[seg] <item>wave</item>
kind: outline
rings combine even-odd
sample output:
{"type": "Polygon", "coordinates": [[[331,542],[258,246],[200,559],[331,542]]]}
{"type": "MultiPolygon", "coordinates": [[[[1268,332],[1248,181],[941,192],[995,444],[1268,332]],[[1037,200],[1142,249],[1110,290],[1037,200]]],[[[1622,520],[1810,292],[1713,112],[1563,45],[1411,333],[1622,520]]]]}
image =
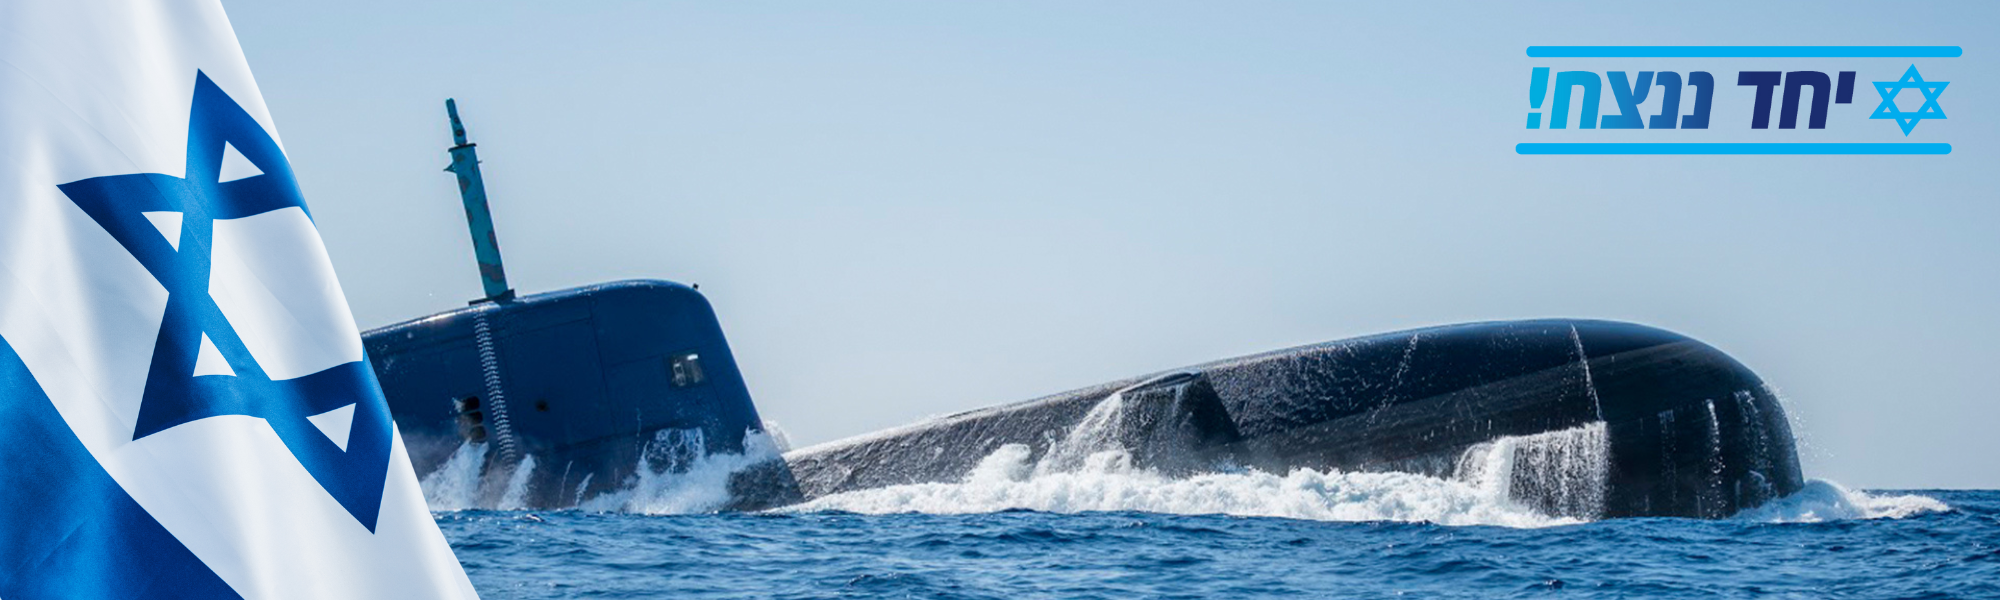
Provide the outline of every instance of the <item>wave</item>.
{"type": "MultiPolygon", "coordinates": [[[[1131,456],[1081,427],[1037,460],[1026,445],[1007,445],[992,453],[961,481],[904,485],[842,493],[781,510],[794,512],[839,511],[867,514],[919,513],[960,514],[1023,510],[1059,513],[1110,511],[1273,517],[1326,521],[1392,521],[1533,528],[1581,523],[1601,519],[1609,472],[1609,447],[1604,424],[1598,423],[1562,431],[1503,438],[1466,449],[1448,478],[1409,473],[1298,469],[1282,475],[1248,468],[1178,477],[1132,466],[1131,456]]],[[[1811,479],[1801,491],[1736,515],[1735,519],[1775,523],[1908,517],[1950,509],[1943,502],[1920,495],[1886,495],[1850,490],[1834,482],[1811,479]]],[[[1117,411],[1115,398],[1101,406],[1117,411]]]]}
{"type": "Polygon", "coordinates": [[[488,443],[465,442],[461,444],[443,464],[419,481],[431,511],[452,511],[484,508],[510,510],[522,508],[527,482],[536,465],[536,458],[529,454],[511,468],[488,468],[488,443]]]}
{"type": "MultiPolygon", "coordinates": [[[[1216,514],[1326,521],[1391,521],[1534,528],[1582,523],[1600,519],[1608,473],[1608,443],[1603,423],[1536,435],[1503,438],[1465,450],[1447,478],[1413,473],[1298,469],[1282,474],[1232,467],[1189,475],[1172,475],[1134,466],[1131,453],[1094,431],[1089,423],[1114,422],[1121,405],[1114,396],[1083,420],[1083,424],[1037,458],[1030,447],[1014,443],[998,448],[958,481],[900,485],[834,494],[774,511],[789,513],[833,511],[866,514],[968,514],[1023,510],[1059,513],[1132,511],[1171,514],[1216,514]]],[[[666,430],[657,434],[631,479],[614,491],[576,499],[575,510],[655,515],[713,513],[731,504],[729,482],[734,473],[779,457],[789,444],[774,423],[747,434],[742,453],[707,454],[699,430],[666,430]]],[[[512,467],[487,466],[487,445],[466,443],[422,482],[431,510],[519,509],[536,462],[531,454],[512,467]]],[[[1880,494],[1851,490],[1831,481],[1810,480],[1801,491],[1734,516],[1739,521],[1785,523],[1911,517],[1950,509],[1942,502],[1925,496],[1880,494]]]]}
{"type": "Polygon", "coordinates": [[[707,453],[699,430],[675,430],[687,432],[673,440],[656,439],[637,469],[635,478],[622,488],[579,501],[575,508],[595,512],[619,512],[643,514],[700,514],[717,512],[732,501],[729,484],[732,475],[759,463],[778,459],[786,442],[782,433],[773,434],[755,430],[746,432],[741,453],[707,453]]]}
{"type": "MultiPolygon", "coordinates": [[[[741,453],[707,453],[703,433],[697,429],[659,430],[640,458],[634,476],[616,490],[586,497],[581,492],[589,487],[589,478],[578,484],[573,508],[586,511],[646,514],[697,514],[721,511],[732,499],[727,485],[732,474],[762,462],[778,459],[788,442],[781,430],[767,426],[767,431],[747,430],[741,453]]],[[[467,442],[460,445],[444,464],[420,480],[430,510],[439,512],[467,510],[521,510],[538,460],[528,453],[515,465],[489,464],[488,444],[467,442]]]]}
{"type": "Polygon", "coordinates": [[[1849,489],[1837,483],[1824,480],[1809,480],[1801,490],[1793,494],[1741,512],[1733,518],[1746,521],[1777,523],[1810,523],[1862,519],[1900,519],[1951,510],[1946,503],[1930,497],[1912,494],[1881,494],[1849,489]]]}
{"type": "Polygon", "coordinates": [[[1282,475],[1253,470],[1174,477],[1131,467],[1129,456],[1118,450],[1091,455],[1076,471],[1036,474],[1027,446],[1006,445],[984,459],[963,482],[902,485],[833,495],[781,510],[798,512],[839,511],[869,514],[903,513],[964,514],[1026,509],[1046,512],[1131,511],[1180,514],[1221,514],[1337,521],[1424,521],[1455,525],[1500,525],[1514,527],[1539,527],[1579,522],[1572,518],[1550,516],[1496,496],[1495,490],[1469,483],[1400,472],[1381,473],[1299,470],[1282,475]]]}
{"type": "MultiPolygon", "coordinates": [[[[1350,472],[1301,469],[1282,475],[1253,470],[1175,478],[1129,467],[1129,458],[1111,452],[1091,457],[1090,466],[1074,472],[1035,475],[1026,446],[1006,446],[988,457],[963,482],[902,485],[833,495],[781,510],[788,512],[838,511],[865,514],[967,514],[1022,510],[1058,513],[1127,511],[1172,514],[1217,514],[1327,521],[1391,521],[1534,528],[1574,524],[1595,520],[1557,515],[1514,499],[1493,483],[1503,478],[1441,478],[1401,472],[1350,472]]],[[[1735,515],[1734,519],[1753,522],[1790,523],[1862,519],[1901,519],[1950,509],[1944,502],[1925,496],[1880,494],[1848,489],[1830,481],[1810,480],[1802,491],[1735,515]]]]}
{"type": "Polygon", "coordinates": [[[1609,463],[1608,436],[1603,423],[1529,436],[1507,437],[1466,449],[1447,478],[1411,473],[1297,469],[1281,475],[1252,469],[1228,469],[1177,477],[1134,466],[1129,449],[1120,446],[1115,429],[1125,409],[1121,391],[1100,402],[1037,460],[1028,445],[1006,444],[987,456],[960,481],[903,485],[834,494],[782,511],[840,511],[869,514],[908,513],[960,514],[1020,510],[1051,512],[1131,511],[1176,514],[1218,514],[1331,521],[1405,521],[1460,525],[1539,527],[1577,523],[1601,517],[1609,463]]]}

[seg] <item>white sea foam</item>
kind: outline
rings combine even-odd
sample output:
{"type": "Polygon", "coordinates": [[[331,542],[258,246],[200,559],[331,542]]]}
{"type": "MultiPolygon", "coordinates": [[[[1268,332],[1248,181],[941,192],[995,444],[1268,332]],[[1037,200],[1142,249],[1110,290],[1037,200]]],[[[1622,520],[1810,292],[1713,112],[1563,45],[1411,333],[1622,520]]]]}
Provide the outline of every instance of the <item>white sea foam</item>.
{"type": "Polygon", "coordinates": [[[530,454],[525,456],[514,467],[506,478],[506,482],[503,488],[496,506],[502,510],[517,510],[525,508],[525,499],[527,491],[527,487],[536,468],[536,458],[530,454]]]}
{"type": "Polygon", "coordinates": [[[481,487],[481,478],[486,462],[486,444],[468,442],[460,445],[442,466],[423,477],[420,483],[431,510],[461,510],[478,507],[481,487]]]}
{"type": "Polygon", "coordinates": [[[1510,497],[1518,469],[1535,469],[1546,490],[1575,490],[1578,513],[1592,515],[1601,512],[1604,459],[1602,425],[1501,440],[1469,449],[1461,460],[1461,478],[1443,478],[1400,472],[1352,472],[1299,469],[1282,475],[1247,469],[1173,477],[1132,466],[1130,454],[1121,449],[1102,449],[1106,438],[1090,430],[1094,421],[1111,421],[1120,404],[1115,396],[1100,406],[1106,419],[1087,418],[1038,462],[1029,447],[1011,443],[990,454],[961,481],[894,486],[833,495],[785,510],[803,511],[834,510],[874,514],[907,512],[957,514],[1023,509],[1063,513],[1095,511],[1134,511],[1179,514],[1222,514],[1334,521],[1417,521],[1454,525],[1496,525],[1512,527],[1539,527],[1580,522],[1578,518],[1548,515],[1510,497]]]}
{"type": "MultiPolygon", "coordinates": [[[[917,513],[962,514],[1024,509],[1060,513],[1130,511],[1176,514],[1220,514],[1330,521],[1394,521],[1532,528],[1579,523],[1601,515],[1608,472],[1608,445],[1602,423],[1531,436],[1504,438],[1469,448],[1458,460],[1453,478],[1408,473],[1297,469],[1283,475],[1246,468],[1177,476],[1133,466],[1131,455],[1098,429],[1112,427],[1123,404],[1113,397],[1038,459],[1027,445],[1003,445],[958,481],[894,486],[836,494],[779,510],[788,512],[841,511],[869,514],[917,513]]],[[[766,425],[774,433],[748,432],[743,453],[707,454],[699,430],[666,430],[656,435],[634,477],[617,490],[578,500],[576,509],[647,514],[695,514],[719,511],[732,501],[727,485],[732,474],[780,455],[784,434],[766,425]]],[[[1799,492],[1736,515],[1735,519],[1758,522],[1814,522],[1851,519],[1902,518],[1949,509],[1943,502],[1924,496],[1879,494],[1850,490],[1832,482],[1813,479],[1799,492]]],[[[511,470],[488,469],[486,444],[465,444],[422,483],[432,511],[521,507],[536,459],[529,455],[511,470]]]]}
{"type": "Polygon", "coordinates": [[[1610,445],[1607,427],[1599,422],[1569,429],[1533,435],[1505,437],[1469,448],[1462,454],[1454,471],[1454,479],[1470,483],[1496,497],[1526,502],[1549,514],[1588,520],[1599,518],[1604,512],[1610,469],[1610,445]]]}
{"type": "Polygon", "coordinates": [[[522,506],[527,484],[537,462],[532,455],[526,456],[510,469],[487,469],[487,443],[468,443],[461,444],[440,468],[424,476],[420,482],[430,509],[436,511],[461,510],[480,508],[518,509],[522,506]]]}
{"type": "Polygon", "coordinates": [[[1516,527],[1537,527],[1569,523],[1573,520],[1543,515],[1470,483],[1404,473],[1356,473],[1299,469],[1283,476],[1254,470],[1203,474],[1174,478],[1131,466],[1128,453],[1113,450],[1092,455],[1074,471],[1038,473],[1027,446],[1007,444],[989,456],[961,482],[905,485],[837,494],[784,510],[802,511],[835,510],[872,514],[913,512],[955,514],[1024,509],[1063,513],[1094,511],[1135,511],[1181,514],[1223,514],[1337,521],[1423,521],[1457,525],[1483,524],[1516,527]]]}
{"type": "Polygon", "coordinates": [[[793,447],[789,434],[777,421],[769,420],[762,420],[763,433],[769,437],[771,447],[780,454],[791,451],[793,447]]]}
{"type": "MultiPolygon", "coordinates": [[[[961,514],[1021,509],[1061,513],[1114,511],[1278,517],[1330,521],[1401,521],[1461,525],[1540,527],[1579,523],[1601,516],[1608,477],[1608,441],[1602,423],[1562,431],[1501,439],[1469,448],[1460,458],[1453,478],[1443,478],[1407,473],[1299,469],[1280,475],[1251,469],[1173,477],[1132,466],[1129,454],[1121,450],[1098,451],[1081,460],[1057,447],[1037,462],[1026,445],[1006,445],[987,457],[961,481],[894,486],[832,495],[784,511],[834,510],[870,514],[912,513],[961,514]],[[1528,482],[1537,489],[1517,489],[1528,482]],[[1523,495],[1542,498],[1524,502],[1523,495]]],[[[1940,501],[1919,495],[1884,495],[1849,490],[1829,481],[1812,480],[1799,492],[1737,515],[1737,519],[1767,522],[1808,522],[1845,519],[1900,518],[1949,509],[1940,501]]],[[[1102,441],[1092,434],[1073,434],[1057,446],[1076,440],[1087,446],[1102,441]]]]}
{"type": "MultiPolygon", "coordinates": [[[[571,493],[575,508],[592,511],[652,514],[689,514],[714,512],[726,506],[731,499],[727,486],[731,474],[760,462],[777,458],[782,440],[755,430],[746,433],[743,453],[706,454],[699,429],[659,431],[635,469],[636,475],[617,490],[583,498],[590,480],[581,481],[571,493]]],[[[510,468],[488,464],[488,444],[468,442],[460,445],[442,466],[420,479],[429,508],[434,511],[484,509],[523,510],[538,460],[530,454],[510,468]]]]}
{"type": "Polygon", "coordinates": [[[652,514],[695,514],[717,512],[733,500],[727,486],[732,474],[764,461],[779,458],[779,440],[761,431],[747,431],[743,444],[745,452],[712,454],[704,452],[704,441],[698,430],[662,430],[640,463],[635,479],[621,489],[583,500],[576,508],[589,511],[652,514]]]}
{"type": "Polygon", "coordinates": [[[1736,519],[1775,523],[1816,522],[1856,519],[1898,519],[1949,510],[1949,506],[1934,498],[1911,494],[1897,495],[1873,493],[1848,489],[1835,482],[1811,479],[1800,491],[1737,514],[1736,519]]]}

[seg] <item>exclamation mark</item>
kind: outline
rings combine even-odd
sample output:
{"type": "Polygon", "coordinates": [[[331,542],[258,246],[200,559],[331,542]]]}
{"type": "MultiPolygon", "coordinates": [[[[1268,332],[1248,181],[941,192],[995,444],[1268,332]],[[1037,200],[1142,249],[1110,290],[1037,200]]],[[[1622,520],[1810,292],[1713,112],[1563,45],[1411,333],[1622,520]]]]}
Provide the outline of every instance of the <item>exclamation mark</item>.
{"type": "MultiPolygon", "coordinates": [[[[1550,68],[1546,67],[1534,68],[1531,78],[1530,97],[1531,108],[1539,110],[1543,104],[1545,95],[1547,91],[1550,68]]],[[[1542,117],[1541,112],[1532,112],[1527,115],[1527,129],[1540,129],[1542,117]]]]}

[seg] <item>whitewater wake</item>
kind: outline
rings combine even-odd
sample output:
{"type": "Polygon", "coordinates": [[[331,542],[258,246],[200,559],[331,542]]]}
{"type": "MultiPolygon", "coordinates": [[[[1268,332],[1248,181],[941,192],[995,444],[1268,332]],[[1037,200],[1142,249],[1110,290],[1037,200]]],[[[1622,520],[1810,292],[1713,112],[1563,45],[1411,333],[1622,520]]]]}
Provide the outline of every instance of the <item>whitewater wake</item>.
{"type": "Polygon", "coordinates": [[[733,499],[728,486],[732,474],[762,462],[779,459],[782,449],[782,434],[773,435],[754,430],[746,433],[742,453],[707,453],[699,430],[687,430],[676,439],[657,438],[637,470],[635,479],[617,491],[605,493],[579,501],[576,507],[584,511],[648,514],[696,514],[718,512],[733,499]]]}
{"type": "Polygon", "coordinates": [[[1809,480],[1801,490],[1789,496],[1773,500],[1761,506],[1740,512],[1733,518],[1757,522],[1784,523],[1809,523],[1861,519],[1898,519],[1951,510],[1949,506],[1934,498],[1912,494],[1881,494],[1849,489],[1837,483],[1824,480],[1809,480]]]}
{"type": "Polygon", "coordinates": [[[896,486],[831,495],[784,511],[834,510],[870,514],[901,513],[965,514],[1021,509],[1061,513],[1097,511],[1133,511],[1178,514],[1221,514],[1337,521],[1424,521],[1457,525],[1485,524],[1526,527],[1557,525],[1576,521],[1547,515],[1499,500],[1488,490],[1462,482],[1406,473],[1381,473],[1299,470],[1283,475],[1250,470],[1173,478],[1129,466],[1129,457],[1113,451],[1094,455],[1077,471],[1035,474],[1028,447],[1008,444],[987,457],[964,481],[896,486]]]}
{"type": "Polygon", "coordinates": [[[1603,423],[1535,435],[1503,438],[1464,450],[1448,478],[1410,473],[1297,469],[1284,474],[1237,468],[1177,477],[1135,466],[1129,449],[1121,445],[1118,428],[1126,410],[1122,390],[1102,400],[1038,459],[1027,445],[1006,444],[987,456],[960,481],[903,485],[834,494],[783,511],[841,511],[870,514],[905,513],[965,514],[1021,509],[1049,512],[1133,511],[1175,514],[1220,514],[1332,521],[1405,521],[1460,525],[1541,527],[1582,522],[1601,516],[1609,463],[1608,437],[1603,423]]]}
{"type": "MultiPolygon", "coordinates": [[[[1509,497],[1500,477],[1446,478],[1399,472],[1350,472],[1301,469],[1282,475],[1253,470],[1173,478],[1129,466],[1128,458],[1109,453],[1092,457],[1090,466],[1073,472],[1036,475],[1026,446],[1006,446],[992,454],[961,482],[903,485],[837,494],[780,510],[790,512],[839,511],[866,514],[966,514],[1021,510],[1061,513],[1125,511],[1196,515],[1207,514],[1328,521],[1391,521],[1532,528],[1574,524],[1595,519],[1553,514],[1509,497]]],[[[1881,495],[1848,489],[1830,481],[1810,480],[1802,491],[1735,516],[1740,520],[1781,523],[1908,517],[1950,509],[1943,502],[1921,495],[1881,495]]]]}
{"type": "MultiPolygon", "coordinates": [[[[1023,510],[1059,513],[1126,511],[1171,514],[1218,514],[1325,521],[1390,521],[1534,528],[1582,523],[1602,518],[1609,469],[1608,439],[1603,423],[1529,436],[1505,437],[1466,449],[1446,477],[1409,473],[1298,469],[1282,474],[1236,467],[1189,475],[1172,475],[1134,466],[1131,453],[1105,432],[1119,420],[1124,403],[1114,394],[1081,420],[1079,425],[1037,458],[1032,448],[1018,444],[1001,445],[958,481],[901,485],[841,493],[774,510],[789,513],[835,511],[865,514],[965,514],[1023,510]]],[[[729,485],[732,474],[780,456],[787,446],[783,432],[766,423],[766,430],[747,433],[742,453],[708,454],[699,430],[659,431],[630,479],[613,491],[583,497],[588,480],[577,486],[573,508],[585,511],[659,515],[713,513],[732,503],[729,485]]],[[[530,454],[514,465],[488,465],[486,444],[466,443],[421,483],[432,511],[480,509],[519,510],[537,460],[530,454]]],[[[1919,495],[1890,495],[1851,490],[1830,481],[1812,480],[1799,492],[1736,515],[1738,521],[1785,523],[1908,517],[1950,509],[1943,502],[1919,495]]]]}
{"type": "MultiPolygon", "coordinates": [[[[657,432],[637,463],[634,476],[613,491],[585,496],[591,482],[586,477],[571,494],[571,506],[584,511],[648,514],[694,514],[718,512],[732,500],[728,487],[730,475],[756,464],[779,458],[787,443],[783,433],[766,423],[766,431],[751,430],[745,433],[742,453],[707,453],[704,436],[699,429],[670,429],[657,432]]],[[[489,510],[522,510],[537,459],[529,453],[514,465],[489,464],[487,443],[462,443],[444,464],[420,480],[430,511],[489,510]]]]}
{"type": "MultiPolygon", "coordinates": [[[[902,485],[830,495],[782,511],[841,511],[868,514],[910,513],[959,514],[1022,510],[1064,513],[1103,511],[1131,511],[1176,514],[1219,514],[1329,521],[1399,521],[1462,525],[1541,527],[1577,523],[1596,516],[1591,510],[1547,511],[1510,498],[1520,470],[1547,467],[1541,479],[1554,489],[1575,489],[1576,504],[1602,503],[1603,425],[1592,425],[1571,430],[1499,440],[1468,449],[1460,459],[1459,476],[1445,478],[1402,472],[1353,472],[1298,469],[1281,475],[1248,468],[1175,477],[1132,466],[1130,454],[1122,449],[1103,450],[1080,457],[1058,444],[1037,462],[1027,445],[1007,444],[986,457],[960,482],[902,485]]],[[[1100,441],[1089,435],[1071,435],[1068,440],[1100,441]]]]}
{"type": "Polygon", "coordinates": [[[490,509],[513,510],[522,508],[528,481],[536,466],[535,456],[527,455],[512,466],[488,469],[488,444],[467,442],[460,445],[442,466],[422,478],[420,483],[431,511],[450,511],[486,508],[490,509]]]}
{"type": "MultiPolygon", "coordinates": [[[[1326,521],[1392,521],[1535,528],[1587,522],[1603,518],[1610,464],[1609,438],[1603,422],[1529,436],[1505,437],[1465,449],[1448,477],[1409,473],[1298,469],[1281,475],[1253,469],[1230,469],[1188,476],[1172,476],[1133,466],[1132,455],[1105,432],[1126,407],[1116,393],[1088,413],[1070,433],[1036,460],[1031,448],[1013,443],[991,453],[960,481],[903,485],[834,494],[780,511],[840,511],[867,514],[921,513],[960,514],[1023,510],[1062,513],[1128,511],[1173,514],[1219,514],[1326,521]]],[[[1900,518],[1949,509],[1941,501],[1917,495],[1889,496],[1850,490],[1832,482],[1813,480],[1800,492],[1736,516],[1760,522],[1809,522],[1846,519],[1900,518]]]]}

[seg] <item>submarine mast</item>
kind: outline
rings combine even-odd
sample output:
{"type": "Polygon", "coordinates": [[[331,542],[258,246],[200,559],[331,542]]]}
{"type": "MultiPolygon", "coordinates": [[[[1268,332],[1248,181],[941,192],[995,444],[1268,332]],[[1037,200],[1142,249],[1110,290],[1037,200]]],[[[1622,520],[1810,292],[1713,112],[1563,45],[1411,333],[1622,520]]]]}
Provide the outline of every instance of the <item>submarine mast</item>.
{"type": "Polygon", "coordinates": [[[508,285],[476,153],[476,144],[469,143],[453,99],[447,99],[446,104],[455,143],[449,150],[453,162],[444,170],[456,174],[483,287],[486,296],[471,303],[511,301],[516,294],[508,285]]]}

